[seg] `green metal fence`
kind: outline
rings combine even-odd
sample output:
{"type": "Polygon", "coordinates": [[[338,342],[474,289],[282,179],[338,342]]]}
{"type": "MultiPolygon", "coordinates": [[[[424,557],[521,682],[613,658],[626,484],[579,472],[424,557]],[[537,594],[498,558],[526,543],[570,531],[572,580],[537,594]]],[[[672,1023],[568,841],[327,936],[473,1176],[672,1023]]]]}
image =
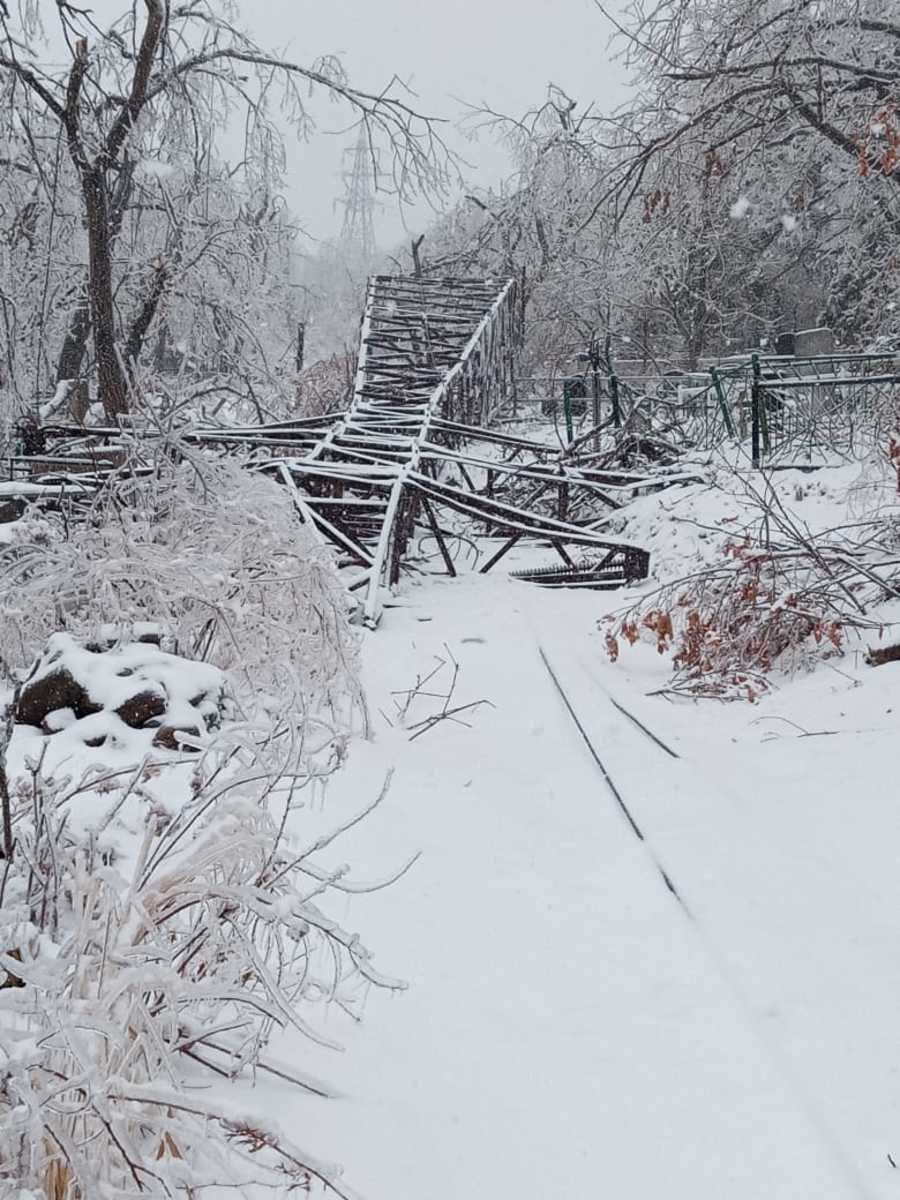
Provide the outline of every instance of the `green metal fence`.
{"type": "Polygon", "coordinates": [[[641,409],[658,425],[674,427],[686,441],[708,450],[729,442],[745,443],[754,465],[793,458],[804,461],[831,454],[853,457],[875,441],[884,440],[900,418],[900,354],[837,354],[803,359],[756,354],[677,377],[663,377],[671,394],[662,398],[646,385],[650,376],[631,382],[620,380],[632,410],[641,409]]]}

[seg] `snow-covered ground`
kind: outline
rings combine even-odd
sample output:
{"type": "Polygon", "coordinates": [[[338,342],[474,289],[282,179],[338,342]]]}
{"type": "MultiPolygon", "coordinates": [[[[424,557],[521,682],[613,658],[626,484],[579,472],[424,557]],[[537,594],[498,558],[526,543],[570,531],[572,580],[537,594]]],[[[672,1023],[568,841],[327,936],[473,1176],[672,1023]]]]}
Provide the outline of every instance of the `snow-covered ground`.
{"type": "MultiPolygon", "coordinates": [[[[212,1095],[282,1128],[291,1141],[345,1167],[347,1194],[371,1200],[584,1200],[589,1197],[755,1200],[894,1199],[900,1192],[900,936],[900,814],[892,790],[900,663],[867,667],[860,637],[804,675],[781,678],[754,705],[653,696],[669,679],[672,661],[641,641],[610,662],[603,618],[664,583],[718,560],[727,541],[755,535],[758,516],[737,477],[721,474],[716,485],[694,484],[640,497],[614,517],[610,531],[651,549],[653,578],[626,593],[541,589],[505,574],[550,556],[520,544],[492,575],[478,575],[462,544],[459,579],[427,574],[404,586],[377,631],[364,634],[363,661],[372,732],[354,741],[346,764],[298,817],[304,846],[368,807],[393,769],[391,788],[377,809],[321,853],[321,867],[352,863],[351,880],[396,883],[328,905],[329,916],[360,933],[382,972],[408,980],[406,992],[371,991],[363,1012],[322,1001],[318,1030],[347,1048],[343,1056],[291,1033],[271,1053],[334,1093],[324,1100],[261,1073],[254,1089],[213,1084],[212,1095]],[[457,663],[459,672],[449,705],[461,719],[426,724],[441,709],[457,663]]],[[[893,479],[849,465],[816,474],[778,474],[777,496],[799,529],[822,532],[858,519],[892,519],[896,498],[893,479]]],[[[193,663],[173,690],[168,656],[152,646],[110,650],[95,693],[115,712],[127,689],[164,688],[173,716],[216,683],[193,663]]],[[[148,753],[155,731],[126,728],[107,714],[75,716],[60,733],[19,726],[10,752],[14,768],[47,749],[47,765],[71,764],[83,751],[85,722],[110,723],[102,753],[123,768],[148,753]]],[[[96,658],[59,636],[51,643],[76,675],[96,658]]],[[[139,824],[123,809],[115,842],[125,858],[139,824]]],[[[77,821],[91,823],[95,809],[79,803],[77,821]]],[[[878,609],[878,620],[895,620],[897,603],[878,609]]]]}
{"type": "MultiPolygon", "coordinates": [[[[853,653],[777,689],[756,705],[674,702],[645,695],[666,680],[669,664],[644,645],[609,663],[595,621],[620,598],[601,593],[544,590],[497,575],[425,580],[366,639],[364,661],[375,736],[357,745],[327,799],[329,824],[370,801],[389,766],[396,772],[382,807],[343,839],[338,853],[368,877],[388,876],[419,851],[422,855],[399,883],[350,902],[344,915],[377,953],[377,965],[411,984],[401,996],[371,993],[361,1026],[331,1010],[329,1030],[347,1046],[346,1056],[308,1046],[301,1051],[313,1074],[332,1081],[338,1094],[327,1102],[261,1083],[252,1101],[319,1153],[346,1164],[346,1182],[370,1200],[650,1197],[784,1200],[898,1196],[900,1185],[900,981],[900,817],[893,786],[900,664],[871,669],[853,653]],[[442,722],[416,740],[385,718],[394,712],[392,693],[409,688],[449,651],[461,666],[454,702],[492,701],[465,714],[469,728],[442,722]],[[542,646],[645,839],[637,839],[556,691],[539,653],[542,646]],[[681,756],[669,757],[611,704],[612,695],[681,756]],[[667,889],[661,866],[682,898],[667,889]]],[[[436,711],[437,701],[421,700],[409,721],[436,711]]],[[[825,503],[813,478],[810,505],[825,503]]]]}

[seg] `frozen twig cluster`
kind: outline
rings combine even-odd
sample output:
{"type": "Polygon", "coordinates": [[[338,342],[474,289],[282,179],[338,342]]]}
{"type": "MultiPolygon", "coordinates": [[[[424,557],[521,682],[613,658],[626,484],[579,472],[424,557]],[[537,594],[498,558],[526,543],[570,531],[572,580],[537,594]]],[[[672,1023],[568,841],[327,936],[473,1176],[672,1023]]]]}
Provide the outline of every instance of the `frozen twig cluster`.
{"type": "Polygon", "coordinates": [[[335,1004],[355,1018],[368,987],[401,987],[376,971],[364,945],[326,911],[334,895],[371,890],[318,857],[380,802],[387,788],[350,819],[310,819],[325,781],[343,759],[348,735],[365,720],[354,637],[332,561],[298,523],[285,490],[241,463],[195,456],[170,442],[125,464],[87,509],[26,523],[3,547],[1,657],[13,698],[0,729],[0,797],[3,813],[3,856],[0,860],[0,1184],[54,1200],[133,1196],[170,1197],[221,1184],[245,1193],[318,1186],[347,1197],[337,1171],[248,1109],[242,1085],[265,1075],[325,1095],[292,1055],[283,1062],[269,1043],[283,1029],[330,1046],[320,1027],[324,1008],[335,1004]],[[195,757],[123,747],[112,766],[65,732],[13,726],[16,684],[48,636],[59,631],[100,664],[105,649],[152,632],[190,681],[203,660],[223,671],[230,695],[226,718],[196,742],[195,757]]]}
{"type": "Polygon", "coordinates": [[[897,524],[882,513],[813,535],[789,510],[769,479],[762,477],[760,484],[745,479],[746,500],[754,517],[743,536],[725,542],[721,561],[668,583],[606,621],[608,653],[615,660],[624,641],[633,644],[640,639],[653,639],[660,653],[671,653],[677,673],[665,692],[752,700],[769,685],[772,671],[792,672],[812,665],[818,659],[843,653],[850,631],[881,629],[877,606],[900,595],[900,557],[897,524]]]}
{"type": "Polygon", "coordinates": [[[352,1008],[366,986],[401,987],[376,972],[364,946],[320,907],[334,891],[356,891],[343,868],[328,870],[316,856],[373,807],[319,837],[301,841],[291,816],[312,776],[293,773],[271,774],[240,747],[220,748],[197,764],[187,789],[145,763],[118,773],[98,767],[77,781],[44,775],[41,761],[30,761],[11,798],[15,853],[4,861],[0,898],[0,1107],[0,1179],[55,1200],[89,1196],[171,1196],[214,1184],[308,1187],[314,1179],[345,1196],[336,1171],[228,1098],[226,1091],[201,1086],[266,1073],[320,1094],[322,1086],[268,1053],[272,1033],[287,1028],[326,1045],[314,1017],[329,1000],[352,1008]],[[143,831],[124,845],[114,833],[123,813],[143,831]],[[79,815],[87,794],[105,801],[87,826],[79,815]]]}
{"type": "Polygon", "coordinates": [[[493,707],[492,702],[485,698],[457,705],[454,701],[460,670],[459,663],[445,644],[446,658],[436,657],[435,666],[425,674],[418,674],[411,688],[395,690],[391,695],[395,710],[393,719],[382,713],[391,725],[397,723],[411,732],[410,741],[415,740],[445,720],[468,727],[470,723],[461,716],[485,704],[493,707]],[[435,710],[420,717],[421,701],[430,702],[435,710]]]}

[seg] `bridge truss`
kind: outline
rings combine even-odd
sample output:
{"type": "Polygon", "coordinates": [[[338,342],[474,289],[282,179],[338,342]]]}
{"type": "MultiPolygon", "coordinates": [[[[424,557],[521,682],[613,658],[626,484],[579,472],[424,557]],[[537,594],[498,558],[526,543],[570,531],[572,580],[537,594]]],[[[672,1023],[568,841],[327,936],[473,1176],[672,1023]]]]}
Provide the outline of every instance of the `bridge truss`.
{"type": "Polygon", "coordinates": [[[594,553],[596,571],[611,585],[647,575],[648,554],[591,527],[598,507],[612,509],[622,502],[614,497],[629,481],[565,463],[559,449],[492,429],[490,423],[512,394],[514,359],[520,336],[518,299],[513,279],[500,286],[481,280],[375,276],[369,282],[362,325],[359,359],[351,407],[323,429],[311,424],[305,432],[310,444],[305,454],[273,457],[267,465],[291,488],[299,513],[360,569],[350,586],[364,590],[363,609],[367,623],[377,622],[385,588],[397,583],[414,530],[423,524],[433,534],[448,573],[456,574],[444,521],[448,512],[468,518],[483,534],[503,539],[481,570],[487,571],[524,537],[550,542],[570,569],[574,546],[594,553]]]}

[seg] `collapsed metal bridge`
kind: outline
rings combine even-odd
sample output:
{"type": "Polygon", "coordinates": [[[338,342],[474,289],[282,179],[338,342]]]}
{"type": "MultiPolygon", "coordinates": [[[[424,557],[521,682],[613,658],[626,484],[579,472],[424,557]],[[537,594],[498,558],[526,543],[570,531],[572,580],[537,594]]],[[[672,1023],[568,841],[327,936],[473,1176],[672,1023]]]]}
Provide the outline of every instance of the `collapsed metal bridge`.
{"type": "MultiPolygon", "coordinates": [[[[568,569],[575,567],[570,551],[575,547],[592,552],[594,578],[611,586],[647,575],[648,553],[593,528],[599,505],[611,510],[621,503],[610,493],[629,487],[629,480],[564,462],[559,449],[490,428],[491,421],[512,394],[514,355],[519,341],[519,310],[515,280],[498,287],[489,280],[418,278],[381,275],[369,280],[353,397],[349,410],[323,425],[310,420],[304,433],[310,445],[304,454],[271,455],[265,465],[290,487],[299,514],[359,569],[350,586],[364,591],[363,612],[368,623],[378,620],[384,587],[396,583],[415,528],[423,522],[434,536],[447,572],[456,575],[444,521],[447,511],[469,518],[484,536],[500,536],[502,542],[480,570],[488,571],[523,537],[550,542],[568,569]]],[[[271,429],[275,439],[286,436],[296,442],[298,425],[271,429]]]]}

